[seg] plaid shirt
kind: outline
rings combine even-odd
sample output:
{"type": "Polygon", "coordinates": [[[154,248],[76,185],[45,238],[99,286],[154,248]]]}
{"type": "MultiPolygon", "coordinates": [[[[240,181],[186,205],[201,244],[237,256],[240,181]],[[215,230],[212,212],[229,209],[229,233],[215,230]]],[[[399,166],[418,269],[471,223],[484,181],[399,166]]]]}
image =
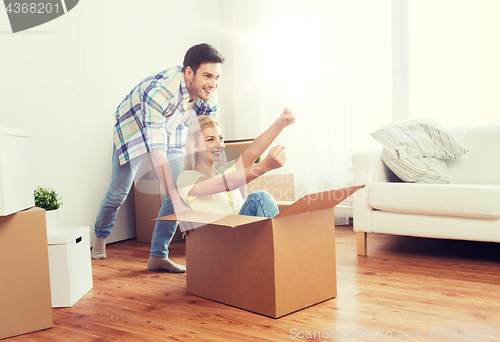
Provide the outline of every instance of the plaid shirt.
{"type": "Polygon", "coordinates": [[[213,93],[210,101],[204,101],[198,98],[195,101],[193,114],[183,121],[183,116],[189,100],[189,96],[181,67],[177,66],[152,75],[145,79],[131,91],[118,107],[115,115],[116,123],[113,137],[121,166],[133,158],[152,151],[161,150],[172,152],[184,153],[184,148],[188,126],[198,115],[208,115],[218,120],[220,116],[217,93],[213,93]]]}

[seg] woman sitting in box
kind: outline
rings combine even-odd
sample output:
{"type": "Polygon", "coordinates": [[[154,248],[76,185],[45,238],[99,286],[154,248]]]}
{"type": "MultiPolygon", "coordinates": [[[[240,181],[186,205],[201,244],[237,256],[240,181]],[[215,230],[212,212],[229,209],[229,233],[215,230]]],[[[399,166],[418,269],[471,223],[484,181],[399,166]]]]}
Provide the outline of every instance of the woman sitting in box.
{"type": "Polygon", "coordinates": [[[219,123],[210,117],[200,116],[190,126],[187,132],[185,170],[177,177],[177,188],[182,199],[192,210],[199,211],[256,216],[272,218],[278,214],[278,207],[273,197],[265,191],[254,191],[246,197],[245,185],[251,181],[271,170],[282,167],[287,159],[283,147],[278,145],[272,148],[266,158],[258,163],[253,163],[272,143],[285,127],[295,122],[295,116],[289,108],[285,108],[281,115],[265,132],[255,139],[244,153],[238,159],[221,166],[221,162],[225,161],[224,154],[224,141],[219,123]]]}

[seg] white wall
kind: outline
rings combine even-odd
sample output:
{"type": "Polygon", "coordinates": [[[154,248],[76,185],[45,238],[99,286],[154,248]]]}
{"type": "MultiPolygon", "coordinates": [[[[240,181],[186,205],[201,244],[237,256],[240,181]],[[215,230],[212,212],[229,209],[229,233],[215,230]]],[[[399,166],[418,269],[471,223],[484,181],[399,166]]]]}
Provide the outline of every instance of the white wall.
{"type": "MultiPolygon", "coordinates": [[[[111,169],[113,114],[118,104],[139,80],[152,73],[183,62],[184,52],[191,46],[201,42],[207,42],[217,47],[220,42],[218,0],[170,0],[126,1],[120,0],[84,0],[64,16],[38,27],[12,35],[6,11],[0,10],[0,126],[22,128],[31,131],[33,147],[33,188],[38,186],[54,188],[62,195],[64,203],[60,211],[59,226],[90,226],[93,239],[93,225],[100,202],[108,186],[111,169]]],[[[111,240],[135,237],[134,207],[129,199],[119,215],[111,240]]]]}

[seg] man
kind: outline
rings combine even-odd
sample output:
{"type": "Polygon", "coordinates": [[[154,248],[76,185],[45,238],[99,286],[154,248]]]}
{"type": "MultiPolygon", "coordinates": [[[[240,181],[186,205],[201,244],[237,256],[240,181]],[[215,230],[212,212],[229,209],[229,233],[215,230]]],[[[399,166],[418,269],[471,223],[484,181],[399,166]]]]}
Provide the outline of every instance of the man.
{"type": "MultiPolygon", "coordinates": [[[[190,48],[185,54],[183,67],[173,67],[148,77],[136,86],[117,108],[114,138],[114,149],[112,161],[112,177],[110,186],[101,204],[95,224],[95,239],[92,254],[93,260],[106,258],[106,240],[111,232],[119,208],[126,199],[141,161],[145,156],[149,155],[165,190],[166,194],[158,215],[160,217],[174,213],[174,207],[177,212],[189,209],[179,196],[175,184],[175,180],[184,167],[183,158],[187,127],[198,115],[208,115],[218,120],[220,114],[216,91],[221,73],[221,65],[225,59],[209,44],[200,44],[190,48]]],[[[150,256],[148,263],[148,270],[164,270],[178,273],[185,272],[185,267],[174,263],[168,259],[168,247],[177,227],[177,222],[156,221],[152,239],[150,256]]]]}

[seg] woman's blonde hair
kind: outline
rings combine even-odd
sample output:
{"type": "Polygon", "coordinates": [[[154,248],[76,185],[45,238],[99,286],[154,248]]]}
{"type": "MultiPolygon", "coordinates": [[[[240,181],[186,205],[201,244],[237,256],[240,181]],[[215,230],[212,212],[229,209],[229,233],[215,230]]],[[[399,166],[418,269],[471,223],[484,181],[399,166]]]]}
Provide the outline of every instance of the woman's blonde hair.
{"type": "Polygon", "coordinates": [[[208,127],[219,126],[220,128],[220,124],[213,118],[208,116],[203,115],[196,118],[190,125],[187,132],[187,136],[185,148],[186,155],[185,158],[185,165],[184,170],[195,170],[197,161],[195,147],[198,140],[202,135],[202,130],[208,127]]]}

